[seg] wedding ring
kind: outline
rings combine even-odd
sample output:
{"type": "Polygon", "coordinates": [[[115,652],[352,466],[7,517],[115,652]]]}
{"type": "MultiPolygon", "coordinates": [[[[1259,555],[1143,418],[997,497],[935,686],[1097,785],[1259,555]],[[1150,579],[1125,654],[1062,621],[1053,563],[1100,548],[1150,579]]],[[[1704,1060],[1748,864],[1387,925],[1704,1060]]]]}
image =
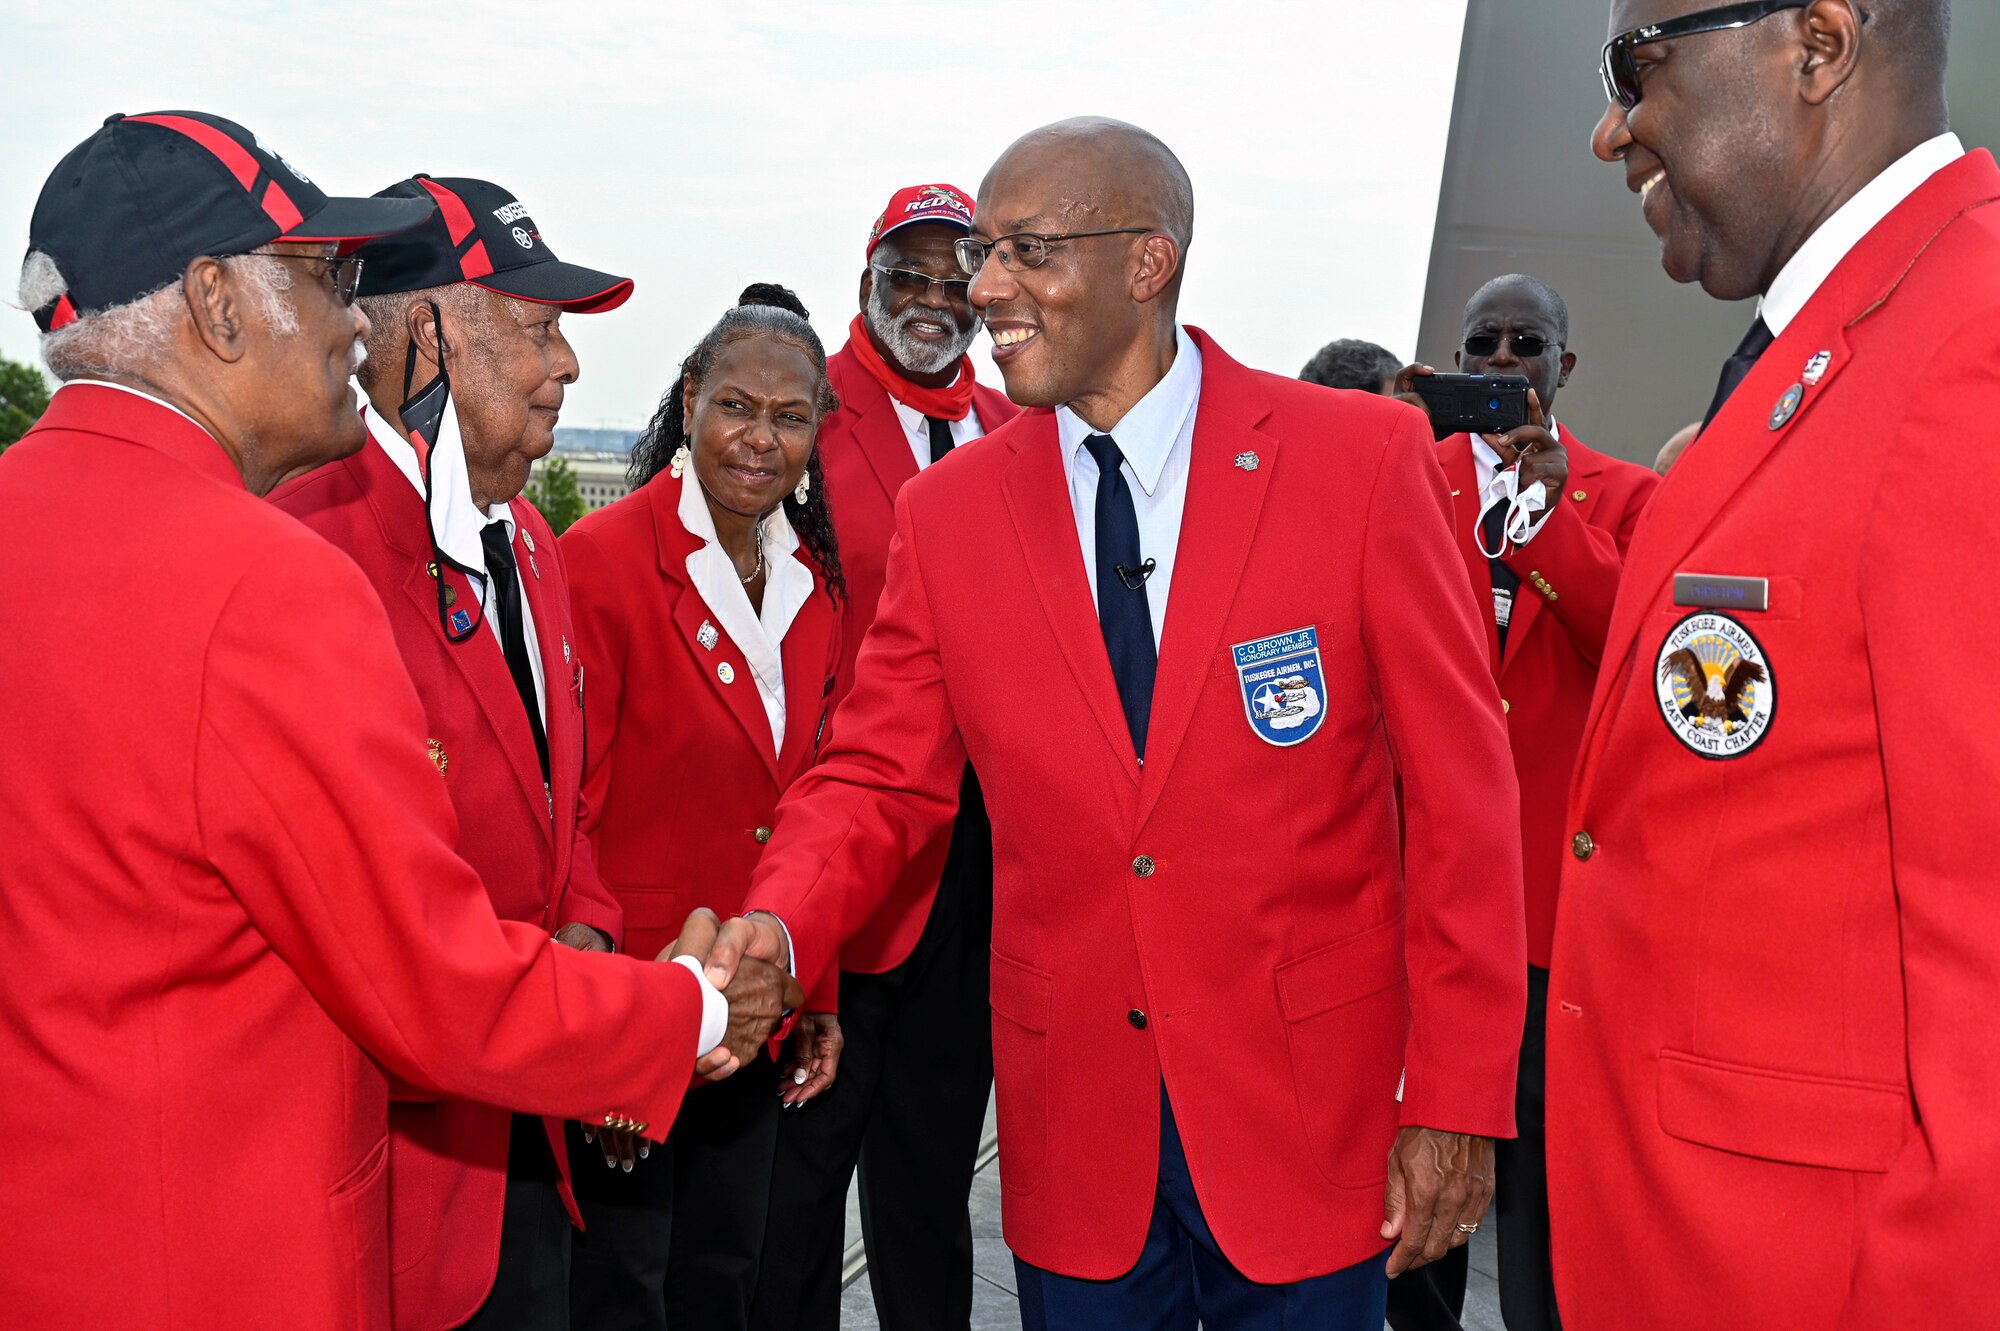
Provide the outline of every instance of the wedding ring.
{"type": "Polygon", "coordinates": [[[1471,1224],[1459,1223],[1456,1227],[1458,1231],[1468,1234],[1476,1233],[1480,1227],[1478,1224],[1471,1224]]]}

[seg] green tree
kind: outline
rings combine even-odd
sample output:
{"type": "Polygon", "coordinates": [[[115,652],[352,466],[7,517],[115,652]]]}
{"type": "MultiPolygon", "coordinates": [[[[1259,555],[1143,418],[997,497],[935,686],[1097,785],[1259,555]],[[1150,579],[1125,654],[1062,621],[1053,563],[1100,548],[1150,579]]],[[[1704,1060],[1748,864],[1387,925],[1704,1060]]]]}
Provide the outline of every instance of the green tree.
{"type": "Polygon", "coordinates": [[[50,398],[50,388],[42,373],[34,366],[17,362],[0,354],[0,452],[17,441],[34,423],[46,409],[50,398]]]}
{"type": "Polygon", "coordinates": [[[560,535],[585,514],[588,506],[581,493],[575,472],[568,462],[559,455],[551,454],[542,460],[526,488],[525,496],[541,513],[556,534],[560,535]]]}

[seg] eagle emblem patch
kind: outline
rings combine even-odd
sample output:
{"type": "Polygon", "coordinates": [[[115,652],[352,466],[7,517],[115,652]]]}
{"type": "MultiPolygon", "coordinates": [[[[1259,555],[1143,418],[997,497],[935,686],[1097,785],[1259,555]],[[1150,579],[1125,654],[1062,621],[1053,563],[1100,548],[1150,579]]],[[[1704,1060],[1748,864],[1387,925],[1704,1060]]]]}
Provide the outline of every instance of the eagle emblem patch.
{"type": "Polygon", "coordinates": [[[1659,650],[1655,675],[1656,695],[1668,728],[1682,744],[1704,759],[1725,760],[1740,757],[1756,747],[1770,731],[1776,704],[1775,680],[1762,646],[1742,623],[1726,613],[1702,609],[1683,618],[1669,631],[1659,650]]]}
{"type": "Polygon", "coordinates": [[[1291,747],[1313,736],[1324,721],[1324,679],[1316,629],[1310,626],[1277,635],[1234,645],[1231,649],[1233,662],[1241,683],[1249,725],[1257,737],[1275,746],[1291,747]]]}

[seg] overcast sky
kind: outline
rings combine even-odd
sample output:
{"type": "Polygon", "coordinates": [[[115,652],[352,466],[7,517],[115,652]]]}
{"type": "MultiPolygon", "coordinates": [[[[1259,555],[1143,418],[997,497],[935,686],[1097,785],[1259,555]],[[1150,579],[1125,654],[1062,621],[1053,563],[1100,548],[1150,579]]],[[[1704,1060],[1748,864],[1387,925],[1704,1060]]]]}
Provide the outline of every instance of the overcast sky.
{"type": "MultiPolygon", "coordinates": [[[[1181,311],[1246,363],[1289,374],[1333,336],[1368,336],[1407,356],[1415,341],[1454,82],[1465,0],[1207,0],[986,0],[777,3],[315,3],[0,0],[0,47],[11,56],[0,96],[0,212],[9,304],[35,196],[54,163],[107,115],[184,107],[242,121],[330,192],[368,194],[414,172],[488,177],[517,193],[558,255],[635,278],[636,296],[618,312],[565,320],[584,367],[563,415],[565,426],[638,425],[648,417],[682,356],[749,280],[780,281],[800,291],[831,350],[854,312],[866,230],[895,187],[943,179],[973,191],[995,155],[1028,128],[1077,113],[1117,115],[1156,132],[1182,157],[1196,185],[1197,221],[1181,311]]],[[[0,353],[35,359],[33,321],[0,308],[0,353]]],[[[981,378],[998,385],[980,337],[981,378]]]]}

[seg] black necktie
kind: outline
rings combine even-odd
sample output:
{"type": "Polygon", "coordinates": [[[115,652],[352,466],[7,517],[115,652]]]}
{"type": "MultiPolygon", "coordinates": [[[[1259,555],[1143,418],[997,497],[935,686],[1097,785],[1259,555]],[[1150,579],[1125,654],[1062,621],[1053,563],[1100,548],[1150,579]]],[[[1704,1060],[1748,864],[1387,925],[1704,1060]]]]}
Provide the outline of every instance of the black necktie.
{"type": "MultiPolygon", "coordinates": [[[[1503,497],[1486,510],[1481,520],[1482,542],[1486,550],[1501,550],[1505,539],[1505,524],[1511,501],[1503,497]]],[[[1520,576],[1502,560],[1489,558],[1491,582],[1496,592],[1507,592],[1511,613],[1511,603],[1520,583],[1520,576]]],[[[1499,648],[1504,651],[1509,624],[1501,622],[1496,611],[1495,619],[1499,648]]]]}
{"type": "Polygon", "coordinates": [[[494,521],[482,529],[481,537],[488,574],[488,608],[495,616],[506,660],[529,723],[545,783],[549,780],[549,755],[526,641],[516,564],[504,521],[494,521]]]}
{"type": "Polygon", "coordinates": [[[1084,441],[1099,470],[1094,509],[1097,601],[1102,633],[1135,751],[1143,762],[1158,657],[1146,585],[1151,568],[1142,562],[1140,538],[1133,498],[1121,469],[1122,453],[1111,435],[1093,434],[1084,441]]]}
{"type": "Polygon", "coordinates": [[[1724,364],[1716,393],[1702,424],[1704,431],[1761,356],[1774,342],[1775,336],[1760,315],[1746,334],[1736,351],[1724,364]]]}
{"type": "Polygon", "coordinates": [[[954,448],[954,439],[950,421],[939,417],[926,416],[931,450],[931,462],[936,463],[954,448]]]}

